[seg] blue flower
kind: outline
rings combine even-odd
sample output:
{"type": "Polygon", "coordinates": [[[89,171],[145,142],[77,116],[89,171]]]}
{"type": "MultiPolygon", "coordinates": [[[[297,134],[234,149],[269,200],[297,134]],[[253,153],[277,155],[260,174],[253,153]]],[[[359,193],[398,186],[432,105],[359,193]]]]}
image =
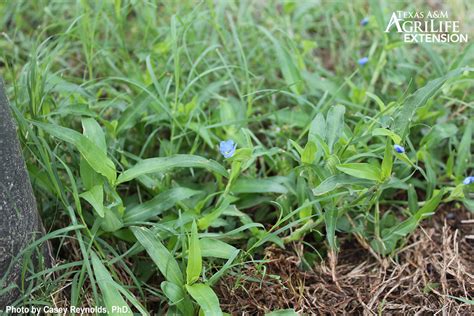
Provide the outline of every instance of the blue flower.
{"type": "Polygon", "coordinates": [[[221,140],[219,149],[221,153],[225,158],[229,158],[233,156],[235,152],[237,144],[235,144],[233,140],[225,140],[227,141],[222,141],[221,140]]]}
{"type": "Polygon", "coordinates": [[[405,148],[402,146],[396,144],[395,143],[394,148],[397,153],[403,153],[405,152],[405,148]]]}
{"type": "Polygon", "coordinates": [[[364,17],[360,22],[361,27],[362,26],[366,26],[369,22],[369,18],[368,17],[364,17]]]}
{"type": "Polygon", "coordinates": [[[369,60],[368,57],[362,57],[364,58],[361,58],[358,60],[358,64],[361,66],[363,66],[368,63],[369,60]]]}
{"type": "Polygon", "coordinates": [[[463,184],[468,185],[474,183],[474,176],[468,176],[470,177],[466,177],[463,182],[463,184]]]}

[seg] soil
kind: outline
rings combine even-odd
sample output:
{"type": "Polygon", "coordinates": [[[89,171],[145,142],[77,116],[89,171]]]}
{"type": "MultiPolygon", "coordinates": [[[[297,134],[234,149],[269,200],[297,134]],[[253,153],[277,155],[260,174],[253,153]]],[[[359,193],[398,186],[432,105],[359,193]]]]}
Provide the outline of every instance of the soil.
{"type": "Polygon", "coordinates": [[[266,249],[265,255],[268,262],[259,268],[249,265],[237,274],[228,274],[216,287],[223,310],[234,315],[262,315],[269,311],[292,308],[299,313],[313,315],[339,314],[374,315],[378,314],[389,315],[437,314],[442,315],[474,315],[474,281],[474,214],[462,208],[454,209],[452,205],[443,205],[432,218],[424,221],[421,225],[410,237],[406,245],[393,258],[378,258],[354,241],[343,242],[337,259],[330,257],[310,271],[302,271],[300,257],[296,254],[302,252],[302,244],[294,244],[293,250],[271,247],[266,249]]]}

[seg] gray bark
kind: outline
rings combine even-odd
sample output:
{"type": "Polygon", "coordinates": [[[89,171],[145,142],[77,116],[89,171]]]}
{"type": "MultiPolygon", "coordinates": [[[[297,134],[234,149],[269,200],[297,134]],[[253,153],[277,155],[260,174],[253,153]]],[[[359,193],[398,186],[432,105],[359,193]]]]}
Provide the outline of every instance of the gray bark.
{"type": "MultiPolygon", "coordinates": [[[[21,260],[14,260],[25,246],[29,245],[43,231],[41,222],[37,210],[36,203],[16,132],[16,127],[12,118],[2,79],[0,77],[0,291],[2,287],[2,279],[7,281],[3,283],[3,287],[7,287],[20,281],[21,267],[21,260]]],[[[0,311],[18,297],[19,291],[15,289],[0,296],[0,311]]]]}

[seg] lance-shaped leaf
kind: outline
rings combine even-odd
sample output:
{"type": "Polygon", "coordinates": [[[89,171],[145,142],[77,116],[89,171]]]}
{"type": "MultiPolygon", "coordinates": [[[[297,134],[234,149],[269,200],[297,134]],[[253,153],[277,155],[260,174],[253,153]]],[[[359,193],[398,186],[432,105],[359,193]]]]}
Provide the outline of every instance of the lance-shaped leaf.
{"type": "Polygon", "coordinates": [[[145,228],[141,227],[130,227],[137,240],[145,249],[153,261],[157,266],[160,271],[167,280],[181,287],[184,283],[184,278],[179,266],[177,262],[174,257],[164,245],[157,239],[151,231],[145,228]]]}
{"type": "Polygon", "coordinates": [[[344,173],[352,176],[357,178],[371,180],[379,181],[381,178],[381,169],[377,166],[366,163],[348,163],[346,164],[340,164],[336,166],[337,169],[344,173]]]}
{"type": "Polygon", "coordinates": [[[463,70],[464,69],[458,68],[441,77],[430,81],[424,86],[413,93],[404,101],[400,110],[395,112],[394,119],[391,129],[397,134],[404,138],[407,136],[410,125],[418,108],[422,106],[441,89],[448,79],[454,78],[460,76],[463,70]]]}
{"type": "Polygon", "coordinates": [[[202,261],[201,250],[198,235],[197,227],[196,222],[193,222],[192,227],[191,233],[189,239],[189,248],[188,261],[187,265],[186,274],[187,284],[193,284],[199,277],[201,273],[202,269],[202,261]]]}
{"type": "Polygon", "coordinates": [[[204,168],[225,177],[228,177],[228,173],[223,166],[215,161],[198,156],[179,154],[167,157],[152,158],[139,161],[136,165],[122,173],[118,178],[117,183],[121,183],[129,181],[146,174],[170,171],[175,168],[204,168]]]}
{"type": "Polygon", "coordinates": [[[115,166],[111,159],[107,157],[107,156],[103,149],[99,148],[95,143],[85,136],[71,129],[55,125],[44,123],[36,123],[35,124],[36,125],[51,135],[69,143],[75,146],[87,162],[97,173],[101,174],[107,178],[112,185],[115,181],[116,177],[116,171],[115,166]]]}
{"type": "Polygon", "coordinates": [[[214,292],[208,285],[202,284],[195,284],[193,285],[185,285],[188,292],[199,305],[201,309],[205,316],[223,316],[217,295],[214,292]]]}

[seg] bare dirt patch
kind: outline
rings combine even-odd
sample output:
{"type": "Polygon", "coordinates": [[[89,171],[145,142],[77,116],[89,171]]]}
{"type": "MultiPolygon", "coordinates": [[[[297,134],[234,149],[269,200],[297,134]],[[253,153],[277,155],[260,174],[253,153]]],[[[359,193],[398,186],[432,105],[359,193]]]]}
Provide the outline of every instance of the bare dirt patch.
{"type": "Polygon", "coordinates": [[[364,314],[369,315],[382,313],[386,315],[417,314],[470,315],[474,313],[474,306],[455,298],[474,299],[474,240],[468,238],[474,234],[473,214],[461,208],[454,209],[449,205],[444,205],[432,219],[425,220],[420,227],[410,238],[406,246],[393,258],[377,259],[355,241],[343,242],[336,266],[332,270],[329,260],[318,265],[311,271],[302,271],[299,266],[301,262],[297,252],[270,247],[266,249],[265,258],[270,261],[259,269],[249,265],[237,275],[228,275],[216,287],[223,309],[235,315],[260,315],[272,310],[292,308],[301,313],[310,314],[364,314]]]}

